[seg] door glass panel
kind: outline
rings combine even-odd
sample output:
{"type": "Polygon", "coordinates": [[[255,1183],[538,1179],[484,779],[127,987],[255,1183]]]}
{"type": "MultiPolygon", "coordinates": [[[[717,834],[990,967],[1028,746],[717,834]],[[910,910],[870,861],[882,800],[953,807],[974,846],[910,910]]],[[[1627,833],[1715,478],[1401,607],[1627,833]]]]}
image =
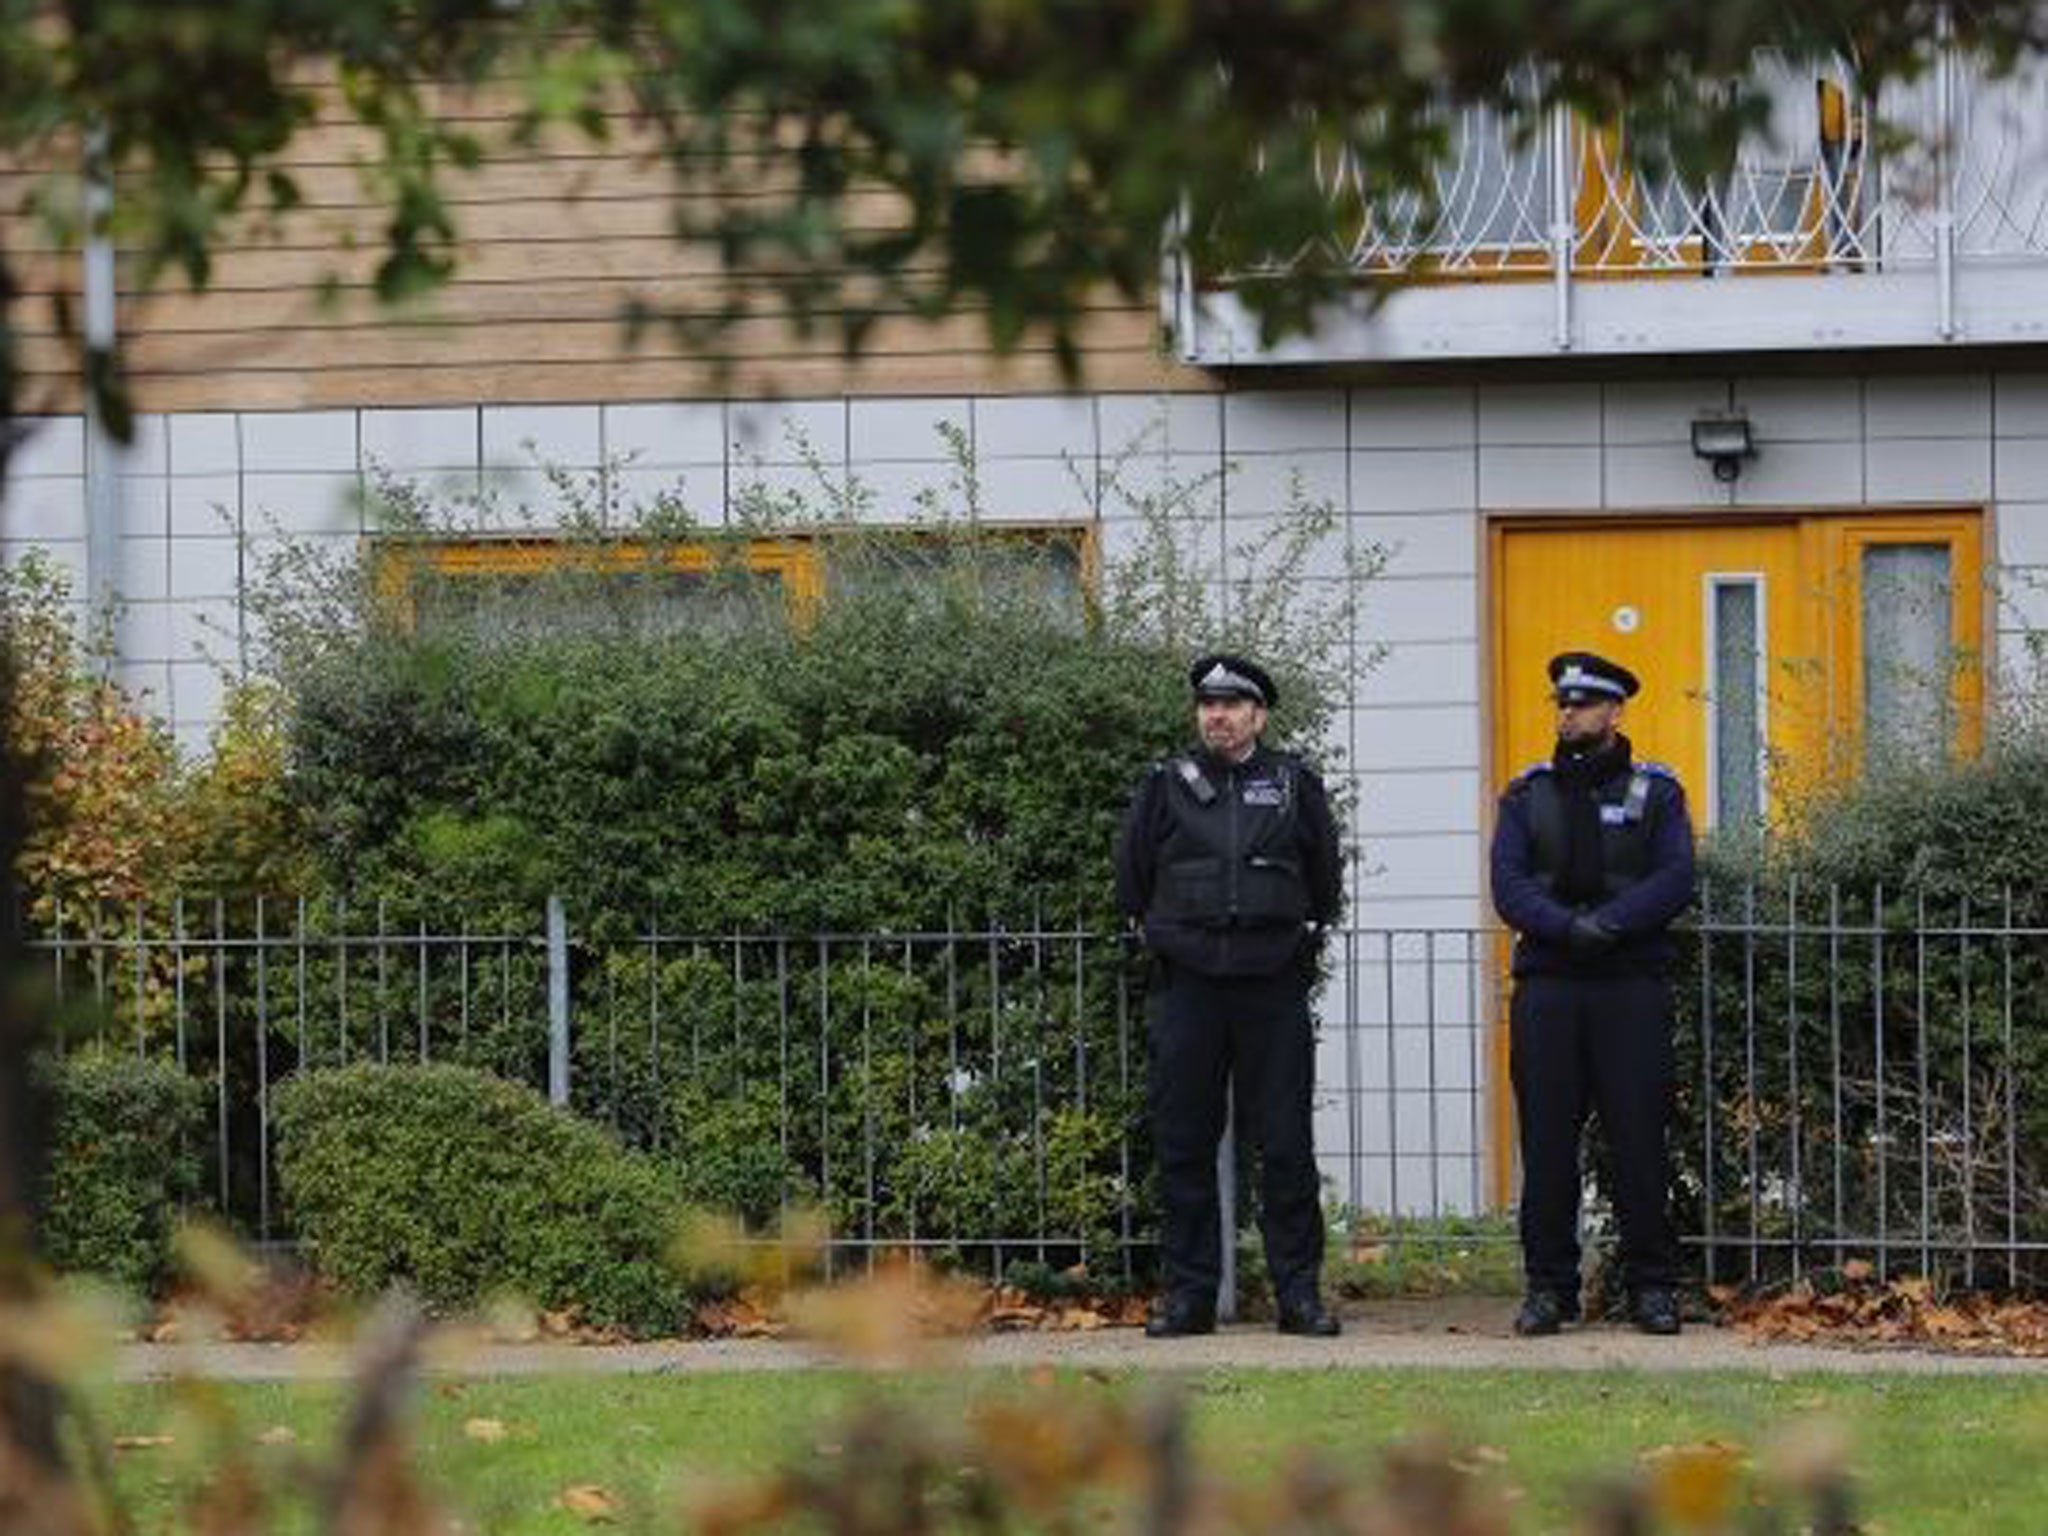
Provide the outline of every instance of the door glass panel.
{"type": "Polygon", "coordinates": [[[1866,545],[1861,557],[1865,765],[1873,768],[1924,759],[1946,752],[1951,733],[1951,557],[1947,544],[1899,544],[1866,545]]]}
{"type": "Polygon", "coordinates": [[[1755,824],[1762,815],[1761,624],[1762,610],[1760,584],[1752,578],[1715,580],[1712,587],[1712,665],[1713,824],[1726,829],[1755,824]]]}

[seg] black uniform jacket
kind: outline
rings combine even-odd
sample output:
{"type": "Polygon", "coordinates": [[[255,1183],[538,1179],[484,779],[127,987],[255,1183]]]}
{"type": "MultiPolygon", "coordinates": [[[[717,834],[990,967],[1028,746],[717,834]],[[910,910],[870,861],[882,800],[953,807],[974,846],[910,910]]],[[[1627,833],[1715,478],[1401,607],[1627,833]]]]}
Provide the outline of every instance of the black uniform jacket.
{"type": "Polygon", "coordinates": [[[1325,788],[1315,771],[1297,757],[1260,746],[1245,761],[1232,765],[1201,748],[1153,768],[1139,785],[1126,815],[1116,855],[1119,906],[1128,919],[1141,925],[1148,948],[1169,962],[1211,976],[1271,975],[1304,960],[1311,924],[1329,925],[1341,911],[1341,851],[1325,788]],[[1205,801],[1182,765],[1191,765],[1213,794],[1205,801]]]}
{"type": "Polygon", "coordinates": [[[1537,782],[1553,771],[1549,763],[1539,763],[1519,776],[1502,796],[1491,852],[1490,871],[1493,903],[1502,918],[1518,934],[1512,971],[1517,975],[1655,973],[1667,970],[1674,956],[1668,926],[1692,903],[1695,881],[1694,837],[1682,787],[1670,769],[1654,763],[1637,763],[1595,788],[1604,823],[1611,827],[1627,815],[1631,783],[1640,773],[1648,789],[1641,810],[1642,868],[1585,911],[1619,936],[1619,944],[1598,957],[1573,956],[1567,941],[1575,911],[1553,892],[1554,871],[1542,869],[1529,801],[1537,782]]]}

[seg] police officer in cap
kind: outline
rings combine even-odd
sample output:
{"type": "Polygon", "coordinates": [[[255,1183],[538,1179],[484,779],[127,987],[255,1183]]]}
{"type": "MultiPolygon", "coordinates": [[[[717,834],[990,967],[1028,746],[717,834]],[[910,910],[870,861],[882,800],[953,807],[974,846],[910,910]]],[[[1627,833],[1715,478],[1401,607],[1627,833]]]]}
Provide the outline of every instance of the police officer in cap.
{"type": "Polygon", "coordinates": [[[1321,930],[1339,914],[1342,862],[1333,818],[1320,777],[1298,757],[1271,749],[1260,740],[1278,693],[1267,671],[1241,655],[1201,656],[1190,669],[1200,746],[1153,768],[1134,794],[1117,847],[1118,900],[1154,959],[1150,1012],[1150,1108],[1162,1194],[1165,1297],[1146,1328],[1153,1338],[1212,1332],[1222,1260],[1216,1161],[1232,1083],[1239,1131],[1260,1148],[1263,1238],[1282,1332],[1329,1337],[1340,1329],[1318,1293],[1324,1234],[1311,1124],[1314,1042],[1308,1004],[1321,930]]]}
{"type": "Polygon", "coordinates": [[[1683,790],[1670,768],[1636,759],[1620,727],[1626,700],[1638,693],[1638,679],[1624,667],[1591,653],[1569,652],[1548,664],[1557,710],[1556,753],[1518,776],[1502,797],[1491,854],[1491,895],[1502,918],[1517,934],[1510,1024],[1511,1074],[1520,1128],[1523,1186],[1519,1215],[1527,1291],[1514,1325],[1522,1336],[1548,1335],[1579,1318],[1580,1143],[1589,1112],[1599,1115],[1609,1153],[1631,1319],[1645,1333],[1678,1333],[1679,1252],[1669,1208],[1668,1126],[1675,1086],[1669,925],[1694,899],[1694,842],[1683,790]]]}

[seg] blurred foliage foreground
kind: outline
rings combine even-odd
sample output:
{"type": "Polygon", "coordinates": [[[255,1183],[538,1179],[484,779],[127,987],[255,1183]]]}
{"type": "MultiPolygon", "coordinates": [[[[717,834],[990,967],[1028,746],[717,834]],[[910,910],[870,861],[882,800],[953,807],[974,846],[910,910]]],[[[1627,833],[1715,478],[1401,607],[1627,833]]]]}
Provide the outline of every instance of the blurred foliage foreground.
{"type": "MultiPolygon", "coordinates": [[[[1064,1392],[1049,1371],[1022,1386],[976,1397],[964,1413],[922,1399],[869,1393],[827,1437],[839,1454],[824,1457],[809,1439],[764,1473],[728,1479],[655,1511],[598,1482],[566,1483],[552,1501],[565,1521],[738,1536],[757,1531],[825,1531],[840,1536],[1123,1528],[1146,1535],[1289,1531],[1386,1536],[1505,1536],[1524,1524],[1499,1451],[1424,1438],[1388,1449],[1368,1473],[1303,1455],[1276,1477],[1227,1478],[1193,1452],[1185,1395],[1172,1388],[1113,1395],[1064,1392]]],[[[148,1528],[231,1536],[288,1528],[389,1536],[474,1529],[456,1510],[459,1491],[433,1487],[415,1447],[412,1410],[422,1365],[459,1368],[492,1333],[485,1325],[430,1326],[414,1301],[391,1292],[355,1333],[354,1377],[333,1451],[315,1456],[288,1429],[239,1423],[234,1396],[196,1379],[175,1386],[202,1446],[202,1472],[170,1519],[152,1513],[148,1528]]],[[[1579,1529],[1593,1536],[1664,1532],[1812,1533],[1829,1536],[1858,1532],[1839,1444],[1830,1438],[1795,1436],[1760,1470],[1739,1447],[1718,1442],[1667,1446],[1582,1496],[1579,1529]]],[[[944,1365],[946,1336],[960,1332],[976,1301],[971,1289],[904,1265],[828,1290],[792,1294],[787,1301],[829,1351],[868,1366],[944,1365]]],[[[16,1459],[0,1467],[0,1532],[95,1533],[138,1529],[112,1469],[117,1455],[169,1444],[167,1437],[103,1435],[78,1393],[65,1392],[67,1458],[47,1469],[16,1459]]],[[[103,1320],[46,1297],[0,1314],[0,1336],[17,1367],[51,1381],[76,1381],[108,1335],[103,1320]]],[[[245,1305],[260,1272],[222,1239],[201,1235],[184,1246],[202,1295],[221,1315],[245,1305]]],[[[467,1440],[493,1443],[511,1433],[503,1420],[477,1416],[462,1425],[467,1440]]],[[[790,1269],[789,1256],[752,1249],[756,1282],[790,1269]]]]}

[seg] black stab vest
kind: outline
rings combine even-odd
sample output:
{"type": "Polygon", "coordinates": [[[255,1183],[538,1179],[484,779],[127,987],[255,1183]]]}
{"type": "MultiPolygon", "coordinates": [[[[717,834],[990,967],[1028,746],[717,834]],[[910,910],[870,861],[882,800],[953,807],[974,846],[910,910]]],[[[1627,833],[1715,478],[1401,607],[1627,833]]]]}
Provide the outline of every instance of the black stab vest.
{"type": "MultiPolygon", "coordinates": [[[[1601,809],[1601,863],[1604,895],[1610,899],[1643,880],[1651,871],[1653,851],[1647,816],[1652,787],[1650,774],[1639,767],[1627,775],[1618,775],[1595,787],[1594,796],[1601,809]]],[[[1536,874],[1553,895],[1565,869],[1567,854],[1566,809],[1563,789],[1553,772],[1537,772],[1530,775],[1526,795],[1536,874]]]]}
{"type": "Polygon", "coordinates": [[[1278,926],[1303,923],[1310,913],[1310,895],[1302,864],[1296,762],[1283,754],[1264,753],[1226,770],[1207,769],[1190,756],[1167,763],[1169,828],[1162,842],[1148,918],[1197,927],[1278,926]]]}

